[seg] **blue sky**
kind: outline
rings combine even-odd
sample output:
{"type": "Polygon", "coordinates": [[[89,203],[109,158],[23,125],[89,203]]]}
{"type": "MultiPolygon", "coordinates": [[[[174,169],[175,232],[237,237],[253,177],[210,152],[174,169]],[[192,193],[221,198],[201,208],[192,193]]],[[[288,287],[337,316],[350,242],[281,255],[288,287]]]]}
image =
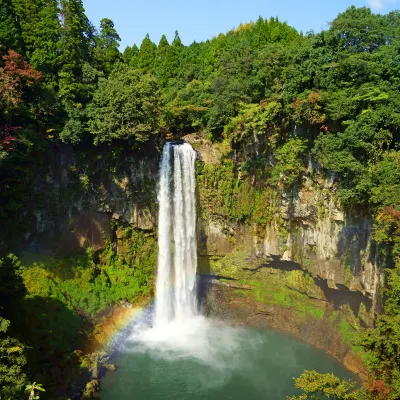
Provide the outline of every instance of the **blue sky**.
{"type": "Polygon", "coordinates": [[[260,16],[266,18],[278,16],[281,21],[286,21],[300,31],[306,32],[311,29],[317,32],[328,27],[329,22],[351,5],[360,6],[369,6],[374,12],[385,13],[400,8],[400,0],[264,0],[145,0],[83,0],[87,15],[94,25],[98,26],[101,19],[105,17],[112,19],[121,38],[121,51],[128,45],[139,44],[148,32],[152,40],[157,44],[162,34],[166,34],[169,41],[173,39],[175,30],[178,30],[183,43],[187,45],[195,41],[202,41],[227,31],[243,22],[255,20],[260,16]]]}

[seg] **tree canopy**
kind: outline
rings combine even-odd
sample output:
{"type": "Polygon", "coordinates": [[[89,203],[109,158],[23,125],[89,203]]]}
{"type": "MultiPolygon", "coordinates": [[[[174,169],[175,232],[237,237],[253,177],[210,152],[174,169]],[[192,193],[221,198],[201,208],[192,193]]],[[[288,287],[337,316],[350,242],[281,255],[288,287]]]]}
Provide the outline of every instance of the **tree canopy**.
{"type": "Polygon", "coordinates": [[[160,128],[161,100],[157,82],[154,76],[142,73],[129,67],[123,66],[112,73],[108,80],[102,80],[94,94],[93,99],[88,109],[90,133],[94,136],[94,145],[118,139],[130,140],[133,144],[148,141],[151,136],[159,132],[160,128]]]}

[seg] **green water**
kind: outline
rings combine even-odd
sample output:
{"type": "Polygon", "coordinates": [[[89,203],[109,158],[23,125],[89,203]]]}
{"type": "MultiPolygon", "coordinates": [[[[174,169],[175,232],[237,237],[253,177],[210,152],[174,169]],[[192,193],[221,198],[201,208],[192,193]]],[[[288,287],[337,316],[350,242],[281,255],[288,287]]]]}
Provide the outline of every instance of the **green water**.
{"type": "Polygon", "coordinates": [[[272,330],[264,330],[249,328],[234,328],[208,322],[200,321],[183,327],[179,326],[133,337],[128,341],[115,360],[118,366],[118,371],[107,374],[101,381],[100,399],[105,400],[185,400],[220,400],[224,399],[241,400],[279,400],[298,393],[293,384],[293,377],[297,377],[306,369],[314,369],[323,373],[331,372],[342,378],[354,378],[340,363],[317,349],[272,330]]]}

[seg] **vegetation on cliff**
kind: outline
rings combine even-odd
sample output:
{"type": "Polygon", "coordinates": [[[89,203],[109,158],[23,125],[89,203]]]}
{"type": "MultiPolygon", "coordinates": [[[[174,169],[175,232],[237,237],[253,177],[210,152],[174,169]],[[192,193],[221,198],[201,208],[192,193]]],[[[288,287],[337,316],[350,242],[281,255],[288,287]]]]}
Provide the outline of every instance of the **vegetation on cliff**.
{"type": "Polygon", "coordinates": [[[153,236],[145,237],[143,232],[122,228],[119,243],[119,255],[113,249],[110,242],[103,251],[95,252],[90,248],[83,254],[66,257],[52,257],[35,254],[26,254],[22,262],[15,256],[11,254],[0,260],[0,305],[2,313],[0,319],[0,353],[1,357],[0,398],[24,398],[23,392],[26,384],[33,378],[43,383],[50,398],[67,396],[79,391],[83,380],[89,375],[89,370],[92,366],[82,355],[85,348],[92,350],[96,347],[94,334],[97,326],[112,308],[114,304],[119,304],[121,300],[133,302],[147,299],[152,293],[157,254],[156,243],[153,236]]]}
{"type": "Polygon", "coordinates": [[[94,259],[87,255],[71,260],[54,260],[25,267],[8,254],[25,230],[34,202],[39,199],[33,189],[36,173],[45,164],[46,154],[56,151],[62,142],[72,144],[79,153],[95,149],[129,147],[137,150],[148,146],[157,147],[165,134],[204,131],[210,141],[227,143],[228,151],[218,166],[204,166],[198,177],[213,191],[201,193],[204,214],[209,209],[233,221],[267,223],[274,215],[274,197],[277,190],[290,191],[301,185],[305,172],[326,174],[338,182],[341,205],[346,210],[371,215],[374,220],[374,236],[381,266],[387,270],[384,303],[385,313],[378,319],[376,328],[362,333],[359,343],[366,351],[366,362],[376,380],[384,380],[390,388],[386,398],[397,398],[400,394],[400,313],[400,153],[398,149],[400,118],[400,65],[398,61],[400,46],[400,14],[374,15],[369,9],[351,7],[335,19],[325,32],[302,34],[276,18],[258,19],[205,42],[183,46],[178,33],[170,44],[164,35],[157,45],[147,35],[140,46],[127,47],[122,55],[119,51],[119,37],[111,20],[103,18],[98,32],[86,17],[81,0],[6,0],[1,3],[0,18],[0,217],[1,274],[11,274],[11,279],[1,280],[0,330],[2,397],[23,391],[26,373],[40,377],[41,365],[55,355],[69,353],[71,343],[78,343],[91,317],[122,297],[136,298],[151,291],[150,273],[156,261],[150,258],[143,264],[143,252],[154,254],[154,240],[144,236],[143,232],[132,232],[132,242],[137,246],[129,259],[117,256],[110,246],[94,259]],[[64,336],[64,325],[77,327],[73,338],[64,336]],[[17,325],[16,312],[24,316],[17,325]],[[48,353],[42,352],[45,342],[48,353]]]}

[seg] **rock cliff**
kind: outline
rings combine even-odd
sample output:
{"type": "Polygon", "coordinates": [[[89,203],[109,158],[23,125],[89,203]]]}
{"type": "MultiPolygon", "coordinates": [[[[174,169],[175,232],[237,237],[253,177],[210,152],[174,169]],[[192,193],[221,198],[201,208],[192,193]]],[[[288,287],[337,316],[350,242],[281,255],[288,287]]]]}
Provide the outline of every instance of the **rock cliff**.
{"type": "Polygon", "coordinates": [[[281,280],[286,288],[290,288],[322,301],[339,302],[339,298],[351,305],[350,319],[361,320],[363,324],[370,326],[381,309],[380,292],[383,274],[380,268],[375,245],[371,237],[373,226],[369,216],[345,213],[341,207],[337,195],[338,185],[334,178],[328,179],[310,165],[302,179],[302,184],[289,191],[273,185],[265,185],[259,190],[253,188],[257,185],[252,176],[243,177],[243,163],[229,147],[214,146],[207,144],[199,135],[190,135],[186,138],[199,151],[198,179],[200,204],[198,229],[200,264],[203,272],[219,273],[230,279],[242,279],[245,271],[253,270],[252,276],[245,279],[259,279],[261,270],[268,270],[272,273],[277,270],[287,272],[281,280]],[[287,282],[287,274],[291,271],[296,271],[311,279],[312,285],[304,286],[304,280],[287,282]],[[236,267],[230,270],[220,266],[236,253],[246,257],[240,262],[236,261],[236,267]]]}
{"type": "MultiPolygon", "coordinates": [[[[199,135],[193,134],[184,138],[200,153],[197,164],[198,234],[199,270],[204,276],[214,276],[211,292],[205,304],[211,314],[221,316],[229,309],[231,315],[240,315],[241,322],[262,321],[288,332],[326,350],[349,365],[354,371],[359,369],[359,362],[352,356],[351,332],[363,326],[372,326],[381,307],[380,294],[382,273],[371,236],[373,228],[372,221],[368,216],[345,213],[339,204],[335,178],[328,179],[310,165],[300,184],[290,190],[265,182],[257,182],[255,177],[247,173],[245,163],[238,153],[225,143],[211,145],[199,135]],[[315,335],[322,325],[326,328],[323,334],[315,335]],[[318,330],[310,330],[309,326],[314,323],[318,330]]],[[[131,229],[139,231],[151,241],[151,249],[155,249],[157,213],[157,179],[160,153],[155,148],[145,153],[102,151],[77,154],[70,146],[61,146],[49,154],[37,177],[31,208],[26,210],[26,222],[22,247],[24,251],[46,253],[57,256],[72,254],[89,246],[95,251],[102,249],[111,241],[117,254],[129,259],[135,257],[132,242],[136,236],[130,234],[131,229]]]]}
{"type": "Polygon", "coordinates": [[[118,226],[125,225],[139,230],[151,232],[155,230],[157,215],[156,190],[158,171],[158,151],[154,149],[147,154],[128,151],[117,153],[102,151],[94,151],[86,153],[76,153],[71,146],[59,146],[47,155],[47,159],[41,168],[34,186],[33,201],[30,209],[26,210],[26,220],[23,244],[24,250],[46,252],[56,255],[67,255],[91,246],[95,251],[103,248],[107,240],[118,239],[118,226]]]}

